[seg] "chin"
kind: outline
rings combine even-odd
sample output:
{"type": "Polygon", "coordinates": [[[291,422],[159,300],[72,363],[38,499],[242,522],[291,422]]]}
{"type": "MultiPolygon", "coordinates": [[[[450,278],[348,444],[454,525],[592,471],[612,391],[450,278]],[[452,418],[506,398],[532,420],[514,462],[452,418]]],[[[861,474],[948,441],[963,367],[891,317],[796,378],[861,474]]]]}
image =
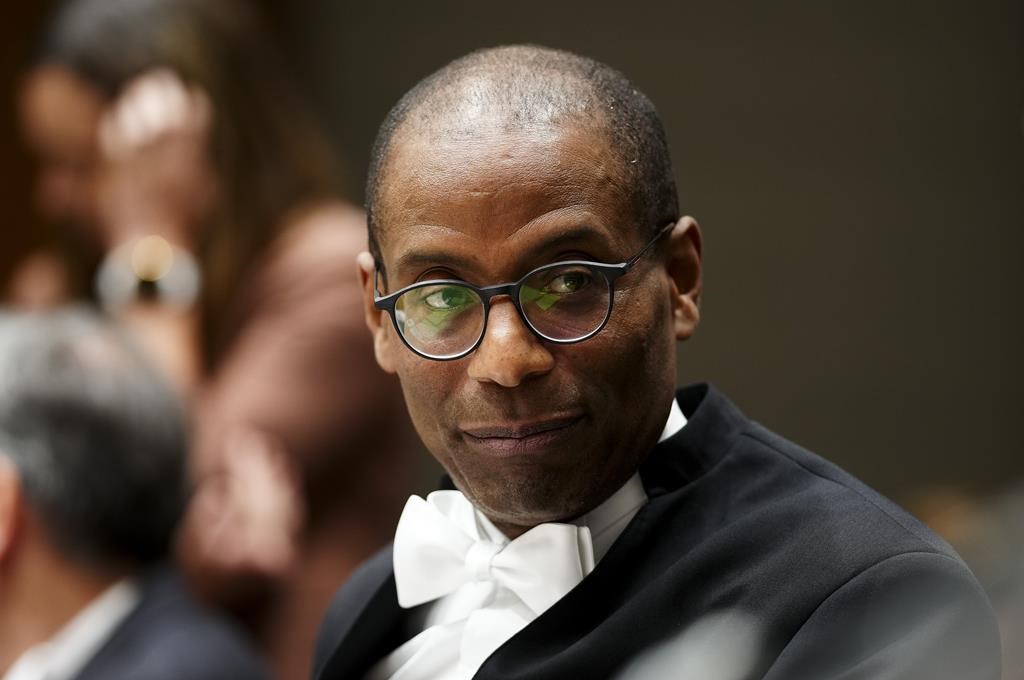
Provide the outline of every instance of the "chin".
{"type": "Polygon", "coordinates": [[[600,499],[588,499],[585,494],[572,491],[566,492],[568,486],[550,477],[514,482],[506,480],[500,485],[487,484],[483,488],[476,486],[472,492],[466,492],[467,497],[491,520],[498,523],[523,527],[532,527],[542,523],[568,521],[585,513],[600,503],[600,499]]]}

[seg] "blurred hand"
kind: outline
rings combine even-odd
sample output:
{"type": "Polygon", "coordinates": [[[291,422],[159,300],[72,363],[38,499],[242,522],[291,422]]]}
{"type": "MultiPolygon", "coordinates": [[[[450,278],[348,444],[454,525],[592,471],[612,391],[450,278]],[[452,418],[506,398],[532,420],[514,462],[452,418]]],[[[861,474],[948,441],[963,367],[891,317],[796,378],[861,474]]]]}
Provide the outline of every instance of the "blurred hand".
{"type": "Polygon", "coordinates": [[[212,123],[212,111],[209,98],[201,89],[187,86],[174,72],[162,69],[147,72],[133,80],[103,114],[97,131],[101,160],[101,168],[95,191],[103,245],[108,249],[137,236],[154,233],[187,249],[191,248],[201,221],[210,210],[216,196],[216,180],[210,162],[208,146],[212,123]]]}
{"type": "Polygon", "coordinates": [[[299,477],[282,448],[265,435],[254,430],[235,430],[224,442],[222,469],[201,480],[188,510],[182,534],[182,554],[187,570],[199,584],[200,590],[216,594],[240,585],[236,580],[276,581],[285,578],[296,560],[304,516],[299,477]]]}

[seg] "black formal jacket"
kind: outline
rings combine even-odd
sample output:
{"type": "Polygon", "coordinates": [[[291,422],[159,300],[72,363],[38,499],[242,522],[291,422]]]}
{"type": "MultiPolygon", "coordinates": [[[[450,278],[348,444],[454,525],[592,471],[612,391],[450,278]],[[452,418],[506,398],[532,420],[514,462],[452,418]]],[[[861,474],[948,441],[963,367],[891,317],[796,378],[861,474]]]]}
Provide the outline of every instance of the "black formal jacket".
{"type": "Polygon", "coordinates": [[[76,676],[74,680],[269,680],[269,673],[236,631],[225,622],[199,606],[186,591],[178,575],[165,567],[144,576],[140,602],[115,630],[113,634],[76,676]]]}
{"type": "MultiPolygon", "coordinates": [[[[704,384],[681,389],[676,396],[689,421],[680,432],[656,446],[639,471],[649,499],[598,565],[578,586],[494,652],[474,676],[480,680],[591,680],[616,677],[635,657],[654,646],[675,639],[708,614],[735,612],[755,623],[759,635],[751,667],[744,677],[774,680],[870,679],[999,680],[1001,644],[989,601],[967,567],[947,544],[900,508],[832,464],[750,421],[720,393],[704,384]]],[[[405,613],[397,603],[390,547],[364,564],[337,594],[325,618],[318,641],[314,677],[323,680],[356,680],[409,637],[405,613]]],[[[732,652],[726,633],[720,653],[732,652]]]]}

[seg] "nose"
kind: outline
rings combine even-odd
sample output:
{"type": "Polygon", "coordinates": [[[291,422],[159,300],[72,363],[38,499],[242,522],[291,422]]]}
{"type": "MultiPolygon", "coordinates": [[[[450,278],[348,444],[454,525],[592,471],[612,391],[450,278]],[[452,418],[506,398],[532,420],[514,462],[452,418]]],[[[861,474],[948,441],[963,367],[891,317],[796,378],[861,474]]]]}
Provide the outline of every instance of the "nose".
{"type": "Polygon", "coordinates": [[[471,356],[468,371],[470,377],[478,381],[495,383],[504,387],[515,387],[527,378],[548,373],[554,367],[554,357],[545,345],[532,333],[518,313],[512,301],[506,298],[494,301],[489,312],[486,332],[480,344],[471,356]]]}

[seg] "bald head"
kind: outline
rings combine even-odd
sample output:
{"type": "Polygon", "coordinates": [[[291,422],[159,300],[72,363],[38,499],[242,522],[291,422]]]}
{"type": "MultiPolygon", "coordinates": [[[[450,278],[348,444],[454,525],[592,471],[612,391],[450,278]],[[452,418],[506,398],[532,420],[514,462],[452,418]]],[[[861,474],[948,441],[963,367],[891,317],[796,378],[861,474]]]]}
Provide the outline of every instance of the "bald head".
{"type": "Polygon", "coordinates": [[[366,197],[371,252],[379,265],[382,261],[379,243],[380,232],[387,226],[381,203],[386,196],[392,150],[405,143],[428,144],[471,143],[497,134],[508,135],[547,129],[583,128],[594,132],[594,139],[608,146],[617,162],[618,189],[628,197],[637,227],[652,231],[678,217],[678,201],[664,129],[652,103],[619,72],[599,62],[567,52],[534,46],[508,46],[474,52],[451,63],[421,81],[396,104],[383,123],[374,144],[368,176],[366,197]]]}

